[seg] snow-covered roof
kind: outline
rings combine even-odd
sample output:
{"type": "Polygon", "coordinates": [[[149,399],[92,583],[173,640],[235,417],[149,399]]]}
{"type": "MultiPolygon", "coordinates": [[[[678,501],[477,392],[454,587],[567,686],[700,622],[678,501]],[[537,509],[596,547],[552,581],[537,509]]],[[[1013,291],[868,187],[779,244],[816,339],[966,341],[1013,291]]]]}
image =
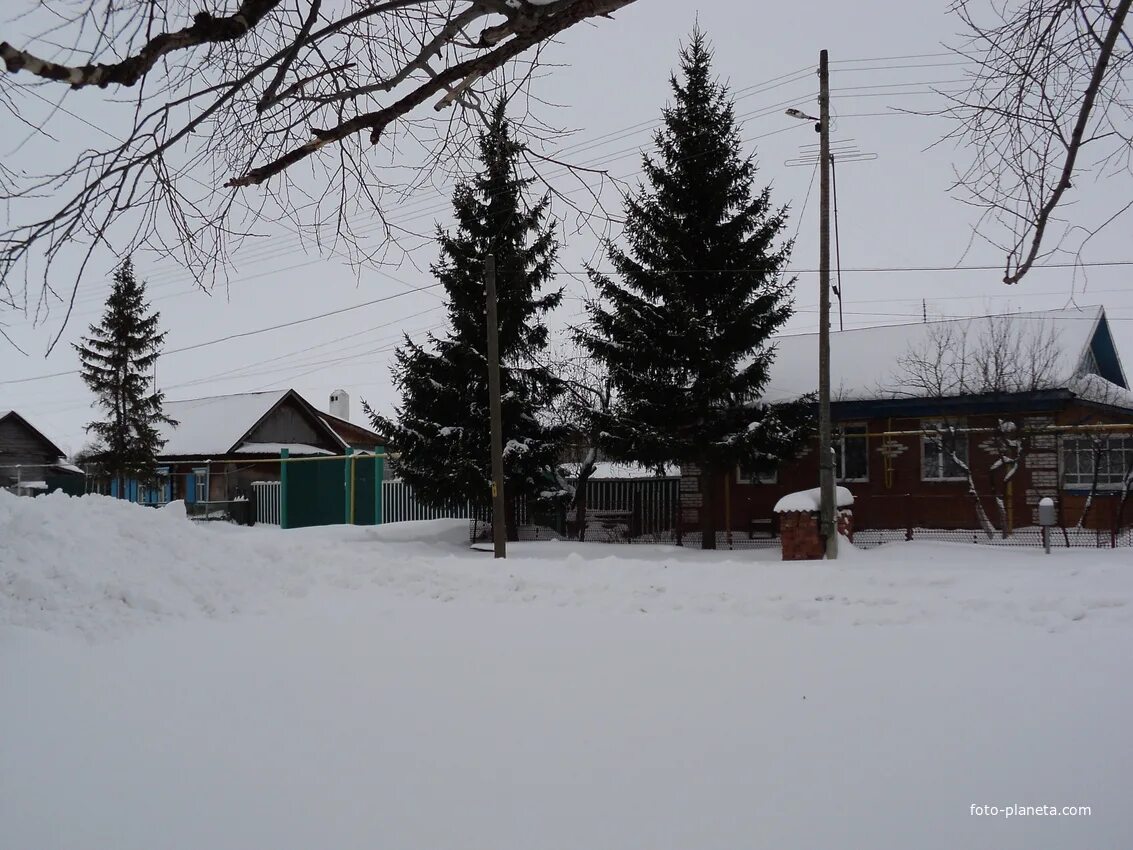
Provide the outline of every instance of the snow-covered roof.
{"type": "Polygon", "coordinates": [[[274,391],[217,396],[181,401],[166,401],[163,406],[165,414],[179,423],[176,428],[166,425],[161,426],[160,436],[167,441],[161,452],[162,456],[190,456],[227,453],[232,450],[249,429],[289,392],[289,390],[274,391]]]}
{"type": "Polygon", "coordinates": [[[66,453],[61,449],[41,431],[29,422],[27,418],[15,411],[10,409],[0,410],[0,421],[10,416],[14,416],[28,428],[53,451],[60,457],[64,457],[66,453]]]}
{"type": "MultiPolygon", "coordinates": [[[[619,463],[603,461],[596,463],[591,479],[632,479],[653,478],[657,477],[655,469],[634,463],[619,463]]],[[[665,469],[665,476],[680,477],[680,465],[668,465],[665,469]]],[[[563,465],[570,476],[577,476],[581,463],[567,463],[563,465]]]]}
{"type": "MultiPolygon", "coordinates": [[[[800,491],[788,494],[779,499],[773,509],[774,513],[795,512],[808,512],[820,510],[821,488],[814,488],[804,491],[800,491]]],[[[836,489],[836,501],[839,508],[848,507],[854,505],[854,498],[850,490],[839,485],[836,489]]]]}
{"type": "Polygon", "coordinates": [[[362,448],[360,444],[365,443],[367,448],[373,446],[382,444],[386,439],[370,429],[340,418],[329,413],[320,412],[320,418],[334,433],[343,446],[352,446],[357,449],[362,448]]]}
{"type": "Polygon", "coordinates": [[[1101,404],[1124,408],[1133,409],[1133,391],[1115,384],[1096,374],[1085,374],[1077,377],[1072,380],[1069,387],[1079,398],[1101,404]]]}
{"type": "Polygon", "coordinates": [[[279,454],[282,449],[287,449],[290,456],[305,455],[334,455],[331,451],[307,444],[293,443],[243,442],[234,452],[244,454],[279,454]]]}
{"type": "MultiPolygon", "coordinates": [[[[958,332],[970,332],[969,341],[974,341],[986,330],[987,317],[863,328],[830,333],[831,400],[864,400],[919,394],[904,385],[898,358],[928,345],[943,326],[951,325],[958,332]]],[[[1050,389],[1067,388],[1075,377],[1085,370],[1095,332],[1104,317],[1104,309],[1100,307],[1011,314],[994,318],[1009,321],[1012,332],[1018,334],[1022,350],[1028,350],[1028,342],[1041,340],[1055,333],[1057,340],[1057,352],[1050,389]]],[[[777,337],[774,341],[777,351],[763,399],[770,402],[787,400],[818,391],[818,333],[777,337]]]]}

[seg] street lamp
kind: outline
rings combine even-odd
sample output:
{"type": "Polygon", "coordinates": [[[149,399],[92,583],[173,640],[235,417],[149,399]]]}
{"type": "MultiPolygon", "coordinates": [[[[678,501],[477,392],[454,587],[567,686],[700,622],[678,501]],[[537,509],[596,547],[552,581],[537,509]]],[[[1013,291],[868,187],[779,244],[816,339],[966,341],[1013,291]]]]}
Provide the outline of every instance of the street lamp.
{"type": "Polygon", "coordinates": [[[825,541],[826,557],[832,559],[837,558],[836,500],[830,402],[830,358],[829,335],[830,300],[830,205],[829,90],[828,55],[826,49],[820,52],[819,75],[819,96],[820,116],[816,118],[794,108],[785,110],[788,116],[802,120],[816,121],[816,129],[820,134],[820,244],[819,273],[820,298],[819,305],[819,443],[820,497],[820,528],[825,541]]]}
{"type": "Polygon", "coordinates": [[[822,124],[821,119],[807,114],[796,108],[789,108],[784,111],[789,116],[801,120],[815,121],[815,131],[821,133],[822,131],[822,124]]]}

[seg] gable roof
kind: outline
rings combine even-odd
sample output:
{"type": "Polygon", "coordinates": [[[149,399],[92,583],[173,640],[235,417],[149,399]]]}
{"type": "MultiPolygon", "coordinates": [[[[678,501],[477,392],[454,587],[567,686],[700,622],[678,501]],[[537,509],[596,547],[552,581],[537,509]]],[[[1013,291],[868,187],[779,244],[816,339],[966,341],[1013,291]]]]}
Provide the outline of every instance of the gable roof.
{"type": "Polygon", "coordinates": [[[376,432],[325,412],[320,412],[320,417],[344,444],[355,449],[362,449],[369,450],[379,446],[384,446],[388,442],[386,438],[376,432]]]}
{"type": "Polygon", "coordinates": [[[0,422],[11,417],[20,422],[24,428],[31,432],[34,437],[40,441],[49,452],[54,452],[57,457],[63,457],[67,454],[62,450],[48,438],[38,429],[31,425],[26,418],[13,410],[0,410],[0,422]]]}
{"type": "Polygon", "coordinates": [[[162,425],[159,435],[167,441],[160,453],[161,457],[201,456],[230,454],[236,452],[249,433],[286,401],[291,400],[307,413],[313,426],[323,432],[334,445],[346,445],[322,418],[321,414],[295,391],[290,389],[208,397],[188,400],[165,402],[163,408],[166,415],[179,423],[176,427],[162,425]]]}
{"type": "MultiPolygon", "coordinates": [[[[1054,310],[866,328],[830,333],[831,399],[837,401],[860,401],[922,395],[905,384],[898,361],[901,356],[924,347],[943,330],[979,334],[988,318],[1008,320],[1012,332],[1018,334],[1022,349],[1055,333],[1058,344],[1049,385],[1041,389],[1073,389],[1077,376],[1094,372],[1118,387],[1128,386],[1106,322],[1104,310],[1101,306],[1073,310],[1054,310]]],[[[818,333],[778,337],[774,340],[776,354],[762,399],[771,402],[792,399],[818,390],[818,333]]]]}

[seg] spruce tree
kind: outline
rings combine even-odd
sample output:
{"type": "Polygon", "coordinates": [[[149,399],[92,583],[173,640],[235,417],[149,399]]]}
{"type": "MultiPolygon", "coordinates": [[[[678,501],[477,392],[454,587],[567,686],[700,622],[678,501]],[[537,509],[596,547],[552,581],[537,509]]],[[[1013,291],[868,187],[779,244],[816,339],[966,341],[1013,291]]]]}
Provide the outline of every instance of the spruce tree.
{"type": "Polygon", "coordinates": [[[158,434],[159,424],[177,425],[162,412],[163,394],[150,385],[150,376],[166,335],[159,331],[159,312],[150,312],[145,296],[145,284],[136,279],[131,259],[127,257],[115,272],[112,287],[101,323],[89,325],[89,335],[74,346],[81,358],[81,377],[98,399],[98,404],[106,413],[106,419],[89,423],[85,430],[95,433],[98,449],[90,459],[98,464],[102,471],[118,481],[119,496],[123,498],[126,480],[152,481],[156,471],[156,456],[166,442],[158,434]]]}
{"type": "Polygon", "coordinates": [[[407,338],[396,353],[394,377],[403,399],[392,420],[366,409],[377,431],[388,434],[398,455],[397,471],[422,501],[437,506],[468,501],[481,509],[491,506],[490,423],[487,366],[485,256],[495,256],[508,538],[516,539],[516,500],[520,495],[533,499],[566,498],[555,474],[560,429],[546,424],[542,415],[559,391],[551,371],[536,362],[549,337],[543,316],[561,301],[561,291],[541,292],[550,279],[557,248],[553,227],[545,222],[550,197],[528,206],[525,192],[531,181],[516,174],[522,145],[514,139],[501,102],[479,140],[481,172],[454,192],[455,233],[437,229],[441,257],[431,270],[446,290],[449,330],[441,337],[430,335],[422,346],[407,338]]]}
{"type": "Polygon", "coordinates": [[[638,192],[626,199],[625,250],[610,243],[607,252],[614,274],[589,273],[599,297],[588,305],[589,324],[578,331],[579,342],[610,371],[618,400],[612,412],[594,414],[611,456],[652,466],[668,462],[697,465],[701,471],[703,547],[715,547],[714,489],[737,465],[766,466],[792,456],[809,431],[809,405],[803,402],[775,406],[759,403],[775,352],[768,340],[790,317],[793,280],[782,280],[792,243],[781,238],[787,213],[772,206],[769,189],[755,190],[756,161],[743,154],[729,90],[711,72],[711,51],[698,28],[680,55],[681,78],[671,76],[673,102],[663,110],[663,125],[655,136],[656,156],[643,155],[645,182],[638,192]]]}

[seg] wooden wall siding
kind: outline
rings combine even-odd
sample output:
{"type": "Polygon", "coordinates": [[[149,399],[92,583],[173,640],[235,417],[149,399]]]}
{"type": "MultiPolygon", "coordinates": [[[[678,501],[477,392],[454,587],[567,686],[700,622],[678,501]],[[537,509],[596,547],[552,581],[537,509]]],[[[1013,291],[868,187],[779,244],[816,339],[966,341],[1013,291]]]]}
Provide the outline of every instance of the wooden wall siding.
{"type": "MultiPolygon", "coordinates": [[[[59,456],[34,429],[28,428],[22,421],[10,416],[0,422],[0,482],[16,481],[18,471],[10,467],[17,464],[31,465],[38,464],[54,464],[59,460],[59,456]]],[[[42,467],[23,470],[22,479],[27,480],[42,480],[46,470],[42,467]]]]}
{"type": "Polygon", "coordinates": [[[341,446],[335,442],[321,429],[316,429],[306,412],[302,410],[292,401],[288,400],[278,408],[245,439],[249,442],[272,443],[299,443],[316,446],[340,454],[341,446]]]}

